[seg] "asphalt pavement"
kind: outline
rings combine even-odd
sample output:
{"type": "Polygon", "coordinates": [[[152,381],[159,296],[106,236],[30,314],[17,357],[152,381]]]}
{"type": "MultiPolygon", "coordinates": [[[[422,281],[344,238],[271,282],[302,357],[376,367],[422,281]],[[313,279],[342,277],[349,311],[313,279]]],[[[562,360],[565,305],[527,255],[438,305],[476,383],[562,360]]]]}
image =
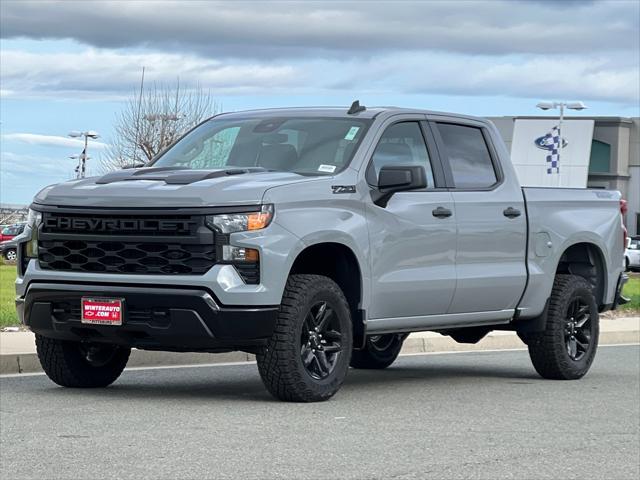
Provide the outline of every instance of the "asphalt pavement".
{"type": "Polygon", "coordinates": [[[404,356],[386,371],[350,371],[344,387],[331,401],[314,404],[294,404],[275,401],[264,390],[254,365],[169,368],[126,371],[114,385],[104,390],[74,390],[57,387],[41,374],[0,379],[0,475],[3,479],[34,478],[364,478],[395,479],[420,478],[596,478],[635,479],[640,477],[640,346],[601,346],[591,372],[581,381],[551,381],[538,378],[525,351],[479,352],[404,356]]]}

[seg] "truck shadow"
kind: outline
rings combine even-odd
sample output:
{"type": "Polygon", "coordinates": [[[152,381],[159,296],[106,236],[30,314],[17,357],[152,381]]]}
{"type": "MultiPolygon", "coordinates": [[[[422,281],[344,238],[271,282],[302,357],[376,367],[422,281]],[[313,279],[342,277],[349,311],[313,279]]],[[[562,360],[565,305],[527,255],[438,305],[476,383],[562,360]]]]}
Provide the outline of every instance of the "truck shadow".
{"type": "MultiPolygon", "coordinates": [[[[178,400],[182,402],[221,401],[275,402],[285,404],[272,398],[264,388],[254,364],[230,367],[207,367],[127,371],[116,383],[105,389],[49,389],[48,393],[63,395],[73,398],[77,396],[98,398],[103,400],[149,401],[178,400]]],[[[406,388],[442,389],[455,388],[465,384],[482,384],[486,389],[499,385],[505,387],[510,384],[526,384],[544,382],[531,367],[481,364],[438,365],[397,365],[384,370],[350,370],[337,399],[346,391],[353,397],[369,397],[373,391],[406,388]]]]}

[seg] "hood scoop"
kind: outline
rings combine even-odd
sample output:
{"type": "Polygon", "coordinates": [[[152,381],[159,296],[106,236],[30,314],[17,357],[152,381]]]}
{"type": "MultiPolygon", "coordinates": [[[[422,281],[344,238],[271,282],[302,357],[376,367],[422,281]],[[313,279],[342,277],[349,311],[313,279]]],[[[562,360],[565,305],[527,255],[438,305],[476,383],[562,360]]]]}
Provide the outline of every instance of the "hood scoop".
{"type": "Polygon", "coordinates": [[[185,167],[146,167],[141,169],[119,171],[107,174],[101,177],[94,182],[97,184],[108,184],[117,182],[142,180],[153,181],[163,181],[167,184],[174,185],[185,185],[190,184],[204,180],[248,173],[261,172],[267,171],[267,169],[261,167],[239,168],[216,170],[192,170],[185,167]]]}

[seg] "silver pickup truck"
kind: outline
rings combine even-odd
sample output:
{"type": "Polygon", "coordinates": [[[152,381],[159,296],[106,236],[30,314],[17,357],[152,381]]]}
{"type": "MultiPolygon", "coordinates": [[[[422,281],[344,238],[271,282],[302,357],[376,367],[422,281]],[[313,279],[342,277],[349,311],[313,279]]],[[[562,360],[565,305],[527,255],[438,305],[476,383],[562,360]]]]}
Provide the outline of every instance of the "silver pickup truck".
{"type": "Polygon", "coordinates": [[[475,343],[492,330],[513,330],[527,344],[534,368],[546,379],[577,379],[584,375],[592,364],[598,344],[599,312],[616,308],[623,282],[624,231],[621,220],[619,192],[582,189],[521,188],[498,131],[488,120],[461,115],[399,108],[365,108],[356,102],[349,108],[279,109],[220,114],[200,124],[143,168],[126,169],[97,177],[70,181],[43,189],[34,199],[26,232],[18,241],[17,307],[22,322],[35,332],[38,356],[46,373],[57,384],[68,387],[104,387],[114,382],[124,369],[132,347],[151,350],[218,352],[238,350],[254,353],[265,387],[277,398],[292,401],[315,401],[329,399],[342,385],[349,368],[382,369],[394,362],[409,332],[435,331],[461,342],[475,343]]]}

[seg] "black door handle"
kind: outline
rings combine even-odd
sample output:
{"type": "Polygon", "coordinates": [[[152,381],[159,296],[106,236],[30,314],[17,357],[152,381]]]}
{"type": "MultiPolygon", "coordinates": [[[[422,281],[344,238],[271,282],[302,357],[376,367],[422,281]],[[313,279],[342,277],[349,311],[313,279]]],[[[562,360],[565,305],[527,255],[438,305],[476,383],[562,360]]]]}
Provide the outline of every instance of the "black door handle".
{"type": "Polygon", "coordinates": [[[452,216],[452,211],[449,209],[440,206],[433,210],[432,211],[432,215],[437,218],[446,218],[452,216]]]}
{"type": "Polygon", "coordinates": [[[515,218],[520,216],[522,212],[518,209],[511,207],[509,207],[503,211],[503,215],[508,218],[515,218]]]}

